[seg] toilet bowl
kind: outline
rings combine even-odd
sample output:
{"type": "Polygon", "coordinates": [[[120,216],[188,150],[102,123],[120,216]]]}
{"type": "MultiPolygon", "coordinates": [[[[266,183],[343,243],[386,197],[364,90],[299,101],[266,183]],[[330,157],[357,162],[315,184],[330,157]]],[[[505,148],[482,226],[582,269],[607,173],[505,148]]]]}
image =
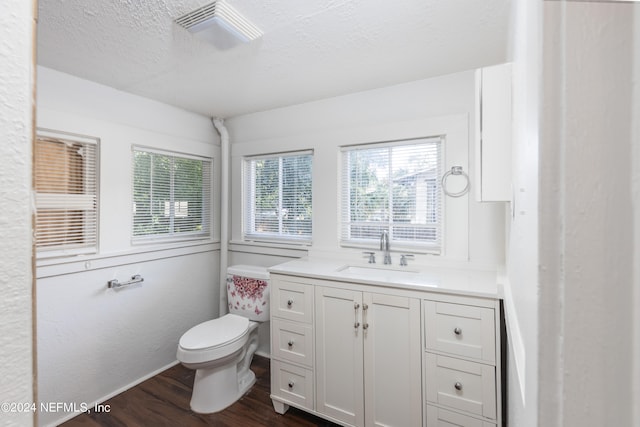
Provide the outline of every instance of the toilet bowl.
{"type": "Polygon", "coordinates": [[[240,266],[230,266],[227,270],[227,290],[230,312],[222,317],[204,322],[193,327],[183,334],[180,339],[177,351],[177,359],[187,368],[196,370],[190,407],[193,411],[199,413],[212,413],[217,412],[231,405],[246,393],[255,382],[255,375],[250,369],[251,362],[258,345],[258,328],[260,321],[268,320],[269,296],[268,273],[264,267],[240,266]]]}

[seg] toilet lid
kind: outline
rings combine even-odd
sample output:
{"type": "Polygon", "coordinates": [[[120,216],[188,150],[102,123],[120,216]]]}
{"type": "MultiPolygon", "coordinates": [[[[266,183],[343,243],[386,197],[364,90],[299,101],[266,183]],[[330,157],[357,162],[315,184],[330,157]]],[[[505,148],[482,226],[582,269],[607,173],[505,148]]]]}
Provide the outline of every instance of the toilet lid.
{"type": "Polygon", "coordinates": [[[188,330],[180,339],[179,344],[184,350],[196,350],[220,346],[236,339],[243,335],[248,328],[250,322],[247,318],[233,314],[227,314],[222,317],[201,323],[188,330]]]}

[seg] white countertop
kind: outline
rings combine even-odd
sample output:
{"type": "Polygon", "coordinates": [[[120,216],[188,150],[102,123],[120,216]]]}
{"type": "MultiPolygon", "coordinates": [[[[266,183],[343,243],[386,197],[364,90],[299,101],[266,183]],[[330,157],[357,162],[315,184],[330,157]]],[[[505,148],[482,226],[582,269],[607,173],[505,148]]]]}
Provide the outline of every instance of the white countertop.
{"type": "Polygon", "coordinates": [[[377,264],[353,263],[345,261],[316,258],[302,258],[273,266],[268,269],[271,273],[328,280],[424,291],[497,299],[502,298],[502,288],[498,283],[498,277],[496,270],[481,270],[468,268],[438,267],[410,265],[405,267],[389,267],[377,264]]]}

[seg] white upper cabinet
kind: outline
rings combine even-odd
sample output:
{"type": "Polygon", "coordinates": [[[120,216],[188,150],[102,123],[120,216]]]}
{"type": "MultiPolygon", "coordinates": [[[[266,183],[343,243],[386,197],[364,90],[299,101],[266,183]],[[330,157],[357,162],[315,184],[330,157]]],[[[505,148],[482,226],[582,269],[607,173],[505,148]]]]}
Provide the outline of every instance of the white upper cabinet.
{"type": "Polygon", "coordinates": [[[476,70],[476,106],[475,139],[476,160],[475,177],[476,200],[484,202],[495,201],[510,201],[512,196],[511,183],[512,102],[512,64],[507,63],[476,70]]]}

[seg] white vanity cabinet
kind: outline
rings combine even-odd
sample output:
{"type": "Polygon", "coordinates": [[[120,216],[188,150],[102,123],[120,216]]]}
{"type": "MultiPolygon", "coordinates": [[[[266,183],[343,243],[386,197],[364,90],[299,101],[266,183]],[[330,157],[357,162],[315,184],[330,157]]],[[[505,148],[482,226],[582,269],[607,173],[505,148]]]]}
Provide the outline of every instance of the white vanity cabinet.
{"type": "Polygon", "coordinates": [[[423,314],[424,348],[423,366],[425,407],[427,426],[441,427],[452,425],[494,427],[501,424],[502,401],[501,396],[501,386],[500,305],[498,300],[494,300],[456,296],[429,295],[429,299],[422,300],[423,314]]]}
{"type": "Polygon", "coordinates": [[[290,403],[302,409],[314,410],[314,351],[313,318],[313,287],[298,279],[271,275],[271,322],[271,390],[275,411],[282,414],[286,412],[290,403]]]}
{"type": "Polygon", "coordinates": [[[333,419],[354,426],[409,426],[421,424],[421,414],[420,343],[420,301],[416,298],[370,292],[337,287],[315,286],[316,322],[316,411],[333,419]]]}
{"type": "Polygon", "coordinates": [[[468,296],[430,291],[428,286],[416,287],[386,285],[355,278],[333,280],[329,275],[308,277],[271,271],[271,396],[276,412],[284,414],[290,405],[345,426],[428,426],[496,427],[502,425],[500,315],[500,300],[496,297],[468,296]]]}

